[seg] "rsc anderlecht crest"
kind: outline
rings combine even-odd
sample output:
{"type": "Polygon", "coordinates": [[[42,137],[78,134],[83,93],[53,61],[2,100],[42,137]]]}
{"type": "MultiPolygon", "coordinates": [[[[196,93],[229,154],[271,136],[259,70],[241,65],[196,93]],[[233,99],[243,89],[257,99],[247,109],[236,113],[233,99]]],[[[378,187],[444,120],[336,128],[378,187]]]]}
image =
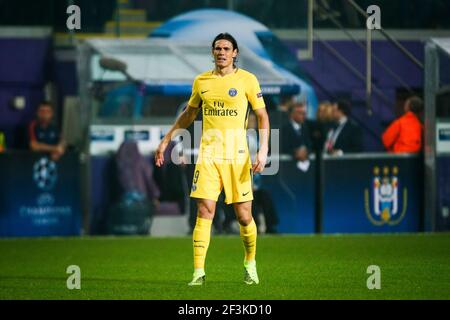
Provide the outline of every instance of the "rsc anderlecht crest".
{"type": "Polygon", "coordinates": [[[367,217],[373,225],[380,226],[387,224],[390,225],[396,225],[400,223],[404,217],[407,209],[407,189],[400,190],[398,175],[399,169],[395,166],[391,169],[386,166],[381,169],[378,167],[374,167],[373,172],[374,175],[371,188],[365,190],[365,209],[367,217]]]}

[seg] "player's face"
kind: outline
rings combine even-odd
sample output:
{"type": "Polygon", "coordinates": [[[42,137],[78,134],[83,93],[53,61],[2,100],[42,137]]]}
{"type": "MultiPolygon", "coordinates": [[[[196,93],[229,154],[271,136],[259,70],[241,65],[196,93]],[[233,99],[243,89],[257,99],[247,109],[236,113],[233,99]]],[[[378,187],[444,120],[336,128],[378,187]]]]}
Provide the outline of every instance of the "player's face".
{"type": "Polygon", "coordinates": [[[234,47],[233,46],[231,42],[227,40],[221,39],[223,40],[217,40],[214,45],[212,52],[216,66],[220,68],[224,68],[228,67],[233,64],[234,59],[237,55],[237,50],[232,48],[234,47]]]}

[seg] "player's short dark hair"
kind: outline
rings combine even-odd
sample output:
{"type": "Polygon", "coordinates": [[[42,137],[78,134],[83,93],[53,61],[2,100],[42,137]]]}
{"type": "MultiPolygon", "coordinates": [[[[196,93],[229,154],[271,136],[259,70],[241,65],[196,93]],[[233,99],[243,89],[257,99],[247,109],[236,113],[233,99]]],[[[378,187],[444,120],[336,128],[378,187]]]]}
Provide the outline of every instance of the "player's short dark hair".
{"type": "Polygon", "coordinates": [[[413,96],[408,99],[410,111],[411,111],[416,114],[418,114],[423,111],[424,105],[423,100],[417,96],[413,96]]]}
{"type": "Polygon", "coordinates": [[[351,112],[351,107],[350,103],[346,100],[338,100],[336,104],[337,105],[337,109],[342,112],[345,116],[349,116],[351,112]]]}
{"type": "Polygon", "coordinates": [[[233,49],[233,50],[236,49],[238,53],[239,51],[238,45],[236,40],[231,34],[227,33],[219,33],[214,39],[212,43],[212,48],[214,49],[215,46],[215,42],[219,40],[226,40],[232,43],[233,49]]]}

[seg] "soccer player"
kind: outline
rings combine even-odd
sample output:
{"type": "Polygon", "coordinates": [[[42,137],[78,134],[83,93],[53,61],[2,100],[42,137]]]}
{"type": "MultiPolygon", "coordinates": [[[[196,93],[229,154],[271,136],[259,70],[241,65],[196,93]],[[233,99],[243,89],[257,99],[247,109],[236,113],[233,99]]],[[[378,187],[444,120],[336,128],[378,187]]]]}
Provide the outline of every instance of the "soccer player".
{"type": "Polygon", "coordinates": [[[229,33],[221,33],[212,41],[212,53],[215,65],[214,69],[198,75],[193,82],[192,93],[186,109],[177,119],[175,123],[161,142],[156,151],[155,160],[157,167],[164,163],[164,152],[176,130],[188,127],[196,117],[197,113],[202,109],[203,121],[203,129],[200,150],[195,169],[190,196],[196,199],[198,210],[196,223],[193,234],[194,268],[193,278],[189,285],[203,285],[205,281],[205,260],[210,240],[211,225],[215,212],[217,199],[223,187],[225,194],[225,202],[233,205],[236,216],[240,226],[240,233],[245,252],[244,263],[244,282],[248,284],[259,284],[256,266],[256,250],[257,228],[251,212],[253,196],[252,189],[252,172],[257,173],[262,172],[267,161],[269,130],[269,119],[258,81],[253,74],[237,67],[235,62],[239,52],[236,40],[229,33]],[[259,131],[259,148],[252,166],[246,138],[246,131],[249,103],[257,116],[259,131]]]}

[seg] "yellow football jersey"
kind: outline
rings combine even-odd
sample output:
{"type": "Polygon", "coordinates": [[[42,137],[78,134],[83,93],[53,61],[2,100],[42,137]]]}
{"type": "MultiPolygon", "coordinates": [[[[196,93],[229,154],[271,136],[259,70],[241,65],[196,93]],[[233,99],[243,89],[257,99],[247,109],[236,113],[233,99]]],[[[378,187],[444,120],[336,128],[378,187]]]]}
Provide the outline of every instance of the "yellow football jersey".
{"type": "Polygon", "coordinates": [[[192,93],[188,104],[192,107],[202,107],[203,129],[199,156],[202,157],[218,159],[248,159],[248,148],[246,140],[246,135],[247,121],[249,109],[249,102],[253,110],[264,108],[265,104],[258,81],[252,73],[238,68],[232,73],[224,76],[215,75],[213,71],[208,71],[197,76],[193,82],[192,93]]]}

